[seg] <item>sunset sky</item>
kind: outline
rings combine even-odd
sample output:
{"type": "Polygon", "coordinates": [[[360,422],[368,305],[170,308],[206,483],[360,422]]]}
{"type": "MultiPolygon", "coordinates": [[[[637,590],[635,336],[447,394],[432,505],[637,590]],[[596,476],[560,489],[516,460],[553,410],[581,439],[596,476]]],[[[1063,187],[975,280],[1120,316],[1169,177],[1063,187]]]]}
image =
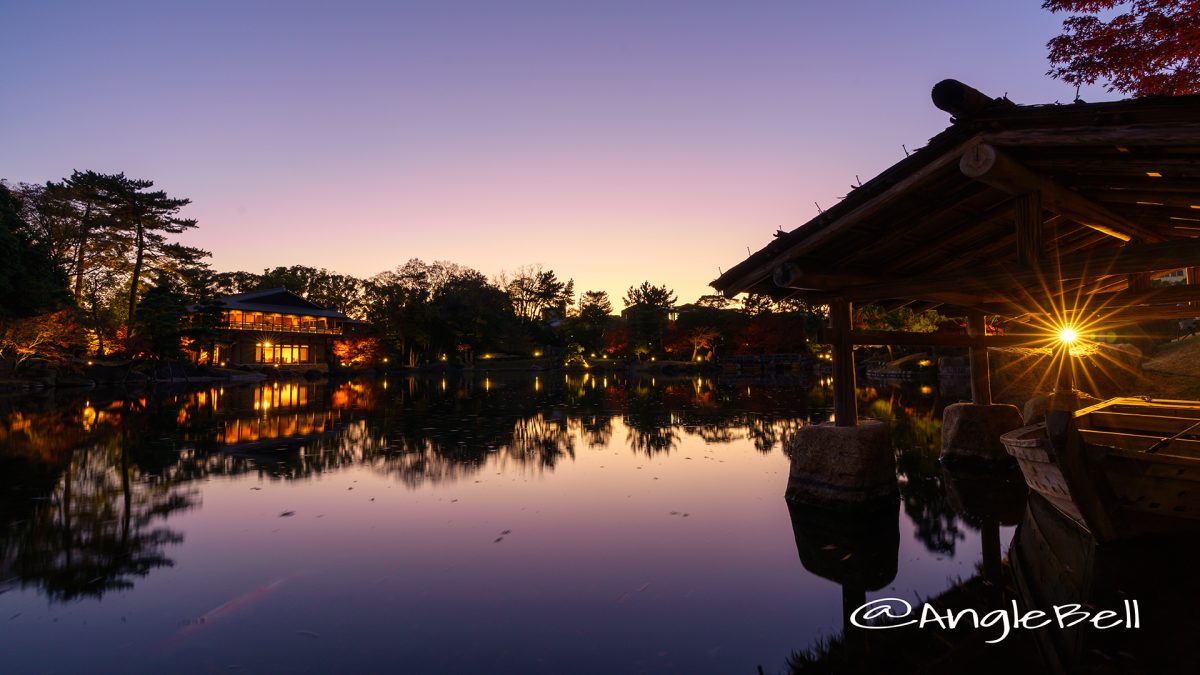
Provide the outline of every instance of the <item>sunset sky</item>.
{"type": "MultiPolygon", "coordinates": [[[[949,117],[930,103],[930,86],[948,76],[1020,103],[1070,102],[1075,88],[1048,78],[1045,44],[1063,19],[1040,9],[1040,0],[943,0],[915,2],[494,2],[191,3],[3,2],[5,81],[0,98],[0,179],[43,183],[85,168],[152,179],[170,194],[194,200],[184,213],[201,224],[185,241],[212,251],[212,265],[222,271],[303,264],[366,277],[416,258],[456,261],[488,274],[537,262],[575,280],[577,290],[608,290],[618,308],[625,289],[644,280],[676,288],[681,302],[693,301],[716,275],[767,243],[775,229],[793,229],[845,194],[858,175],[865,181],[947,126],[949,117]]],[[[1082,93],[1090,101],[1116,98],[1096,88],[1082,93]]]]}

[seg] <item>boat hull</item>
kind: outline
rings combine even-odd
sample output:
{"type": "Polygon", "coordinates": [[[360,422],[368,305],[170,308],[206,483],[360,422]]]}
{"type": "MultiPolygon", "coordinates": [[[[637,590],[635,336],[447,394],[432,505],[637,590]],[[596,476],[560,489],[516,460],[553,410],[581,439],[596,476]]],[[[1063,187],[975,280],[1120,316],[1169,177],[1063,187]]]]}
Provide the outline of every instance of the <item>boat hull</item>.
{"type": "Polygon", "coordinates": [[[1057,450],[1048,439],[1044,424],[1023,427],[1001,436],[1005,447],[1018,462],[1029,487],[1058,510],[1102,541],[1200,531],[1200,443],[1184,437],[1155,448],[1176,429],[1185,430],[1194,422],[1200,422],[1200,403],[1173,401],[1143,401],[1139,399],[1114,399],[1077,412],[1074,421],[1077,441],[1057,450]]]}

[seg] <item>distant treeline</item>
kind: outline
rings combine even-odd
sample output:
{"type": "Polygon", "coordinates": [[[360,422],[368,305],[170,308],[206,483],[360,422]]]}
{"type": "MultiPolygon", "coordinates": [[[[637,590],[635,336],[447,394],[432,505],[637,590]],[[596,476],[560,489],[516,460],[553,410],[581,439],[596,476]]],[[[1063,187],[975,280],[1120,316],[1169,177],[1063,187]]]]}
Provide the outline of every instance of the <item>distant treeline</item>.
{"type": "Polygon", "coordinates": [[[574,282],[540,266],[525,266],[490,279],[479,271],[450,262],[413,260],[366,279],[299,265],[253,272],[215,272],[206,261],[209,252],[180,244],[169,237],[198,226],[178,213],[191,201],[154,190],[152,181],[78,170],[61,181],[37,185],[0,183],[0,358],[15,366],[28,359],[92,355],[168,358],[179,355],[180,338],[205,339],[213,322],[181,322],[188,305],[200,306],[202,316],[219,317],[219,297],[265,288],[282,287],[373,325],[371,350],[410,365],[440,361],[471,362],[478,354],[559,355],[567,362],[600,357],[707,359],[718,353],[801,352],[824,309],[752,294],[737,302],[712,294],[680,307],[673,289],[646,281],[627,290],[619,316],[605,291],[575,292],[574,282]]]}

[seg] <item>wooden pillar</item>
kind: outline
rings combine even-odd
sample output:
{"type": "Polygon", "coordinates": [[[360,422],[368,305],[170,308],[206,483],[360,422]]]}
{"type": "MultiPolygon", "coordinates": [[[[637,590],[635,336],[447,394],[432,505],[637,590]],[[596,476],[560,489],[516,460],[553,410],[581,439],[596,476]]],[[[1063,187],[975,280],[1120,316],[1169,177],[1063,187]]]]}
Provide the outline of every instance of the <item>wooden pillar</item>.
{"type": "Polygon", "coordinates": [[[1042,247],[1042,206],[1041,193],[1035,190],[1018,195],[1014,203],[1018,260],[1021,265],[1028,267],[1036,265],[1040,258],[1042,247]]]}
{"type": "Polygon", "coordinates": [[[856,380],[851,333],[852,329],[852,307],[849,301],[838,299],[829,303],[832,338],[834,408],[836,426],[856,426],[858,418],[856,406],[856,380]]]}
{"type": "MultiPolygon", "coordinates": [[[[970,346],[969,359],[971,382],[972,402],[976,404],[988,405],[992,403],[989,359],[986,347],[980,341],[970,346]]],[[[967,317],[968,334],[973,337],[982,338],[986,337],[985,316],[979,312],[971,312],[967,317]]]]}

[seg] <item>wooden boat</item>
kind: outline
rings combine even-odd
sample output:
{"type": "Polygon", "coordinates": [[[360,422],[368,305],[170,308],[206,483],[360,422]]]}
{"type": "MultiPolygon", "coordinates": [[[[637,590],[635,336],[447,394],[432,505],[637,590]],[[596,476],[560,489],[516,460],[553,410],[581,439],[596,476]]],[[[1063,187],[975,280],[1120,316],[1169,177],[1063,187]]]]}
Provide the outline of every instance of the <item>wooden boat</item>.
{"type": "Polygon", "coordinates": [[[1044,423],[1023,427],[1003,435],[1001,440],[1020,465],[1028,486],[1102,542],[1145,536],[1200,531],[1200,402],[1141,398],[1116,398],[1076,411],[1060,441],[1052,443],[1044,423]]]}

